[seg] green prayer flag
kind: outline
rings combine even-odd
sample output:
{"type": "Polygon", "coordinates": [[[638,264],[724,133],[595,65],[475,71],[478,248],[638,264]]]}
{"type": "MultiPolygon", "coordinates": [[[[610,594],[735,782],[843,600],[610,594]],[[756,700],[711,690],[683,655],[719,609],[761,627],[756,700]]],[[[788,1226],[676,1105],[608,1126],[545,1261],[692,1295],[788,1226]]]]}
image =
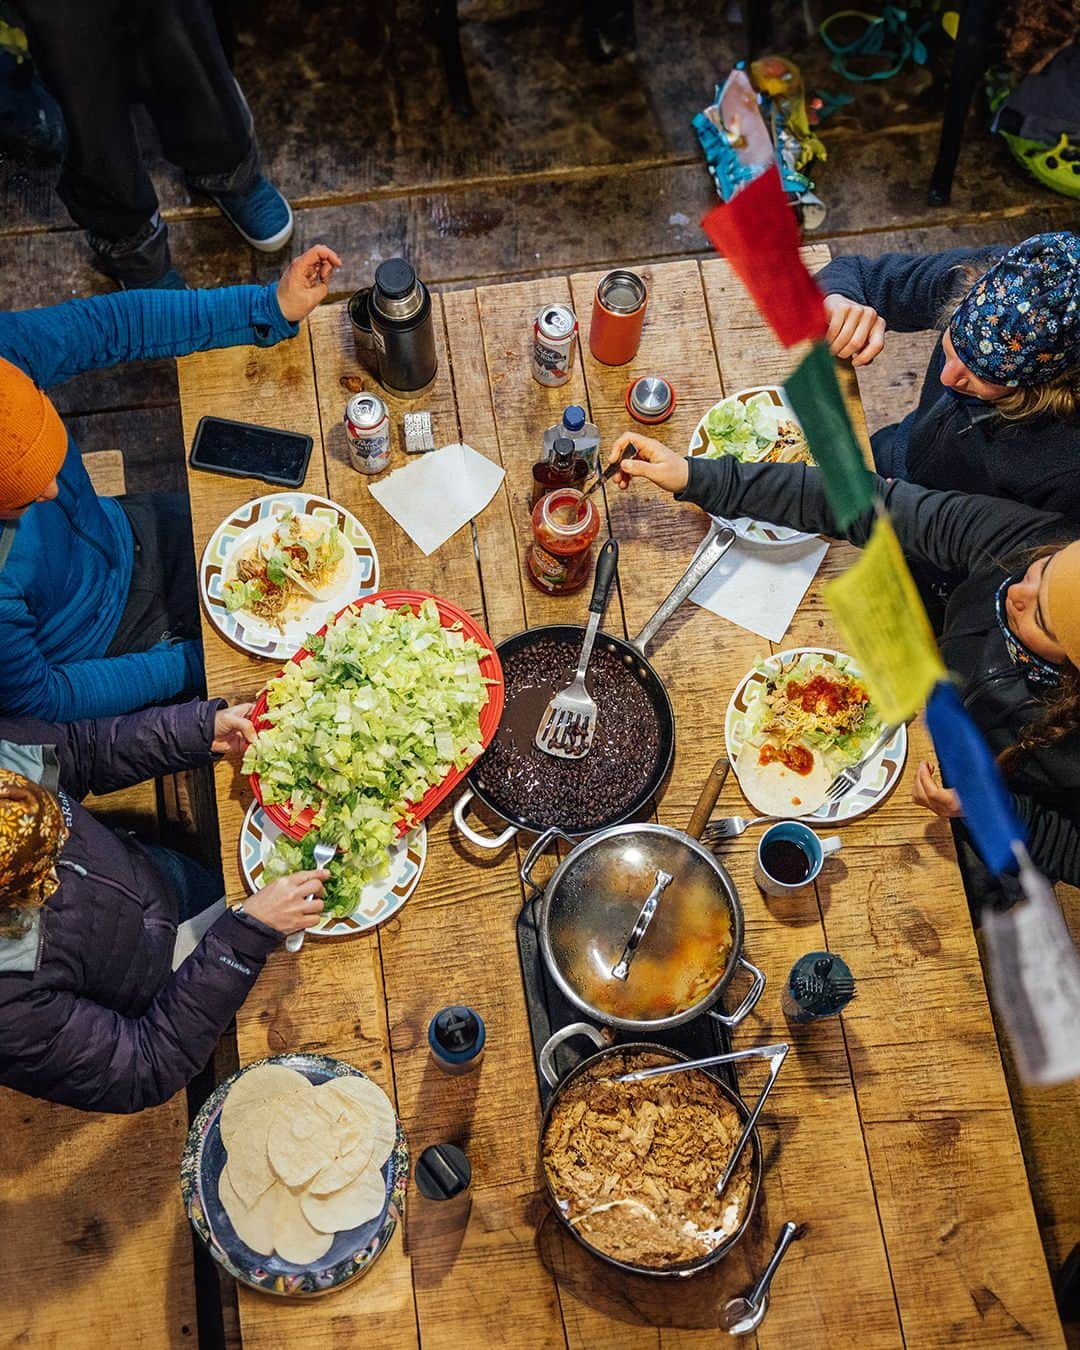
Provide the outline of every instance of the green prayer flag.
{"type": "Polygon", "coordinates": [[[811,454],[822,472],[827,500],[841,530],[873,506],[873,479],[864,463],[862,453],[849,420],[828,347],[823,342],[815,342],[810,352],[784,384],[785,391],[801,423],[811,454]]]}

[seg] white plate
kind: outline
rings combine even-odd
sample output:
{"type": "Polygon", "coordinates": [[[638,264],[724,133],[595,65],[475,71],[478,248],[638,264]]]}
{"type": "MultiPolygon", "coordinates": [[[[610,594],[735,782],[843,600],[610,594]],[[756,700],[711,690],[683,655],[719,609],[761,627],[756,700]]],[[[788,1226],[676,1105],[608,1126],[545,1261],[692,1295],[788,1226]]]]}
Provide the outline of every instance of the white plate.
{"type": "MultiPolygon", "coordinates": [[[[752,543],[769,546],[786,545],[811,539],[814,535],[766,522],[760,522],[745,517],[728,520],[721,517],[714,517],[719,523],[730,525],[740,537],[752,543]]],[[[734,399],[744,403],[756,394],[767,393],[775,407],[782,409],[794,422],[798,420],[782,389],[772,386],[759,386],[740,391],[721,400],[706,412],[697,425],[690,440],[688,452],[691,456],[697,456],[709,445],[705,429],[705,420],[714,409],[734,399]]]]}
{"type": "MultiPolygon", "coordinates": [[[[418,885],[426,859],[427,846],[426,827],[421,824],[401,837],[390,849],[390,870],[384,879],[364,886],[359,904],[352,914],[343,918],[331,918],[306,932],[309,937],[353,935],[370,929],[383,922],[399,910],[418,885]]],[[[241,873],[250,892],[261,890],[263,866],[281,832],[254,801],[248,808],[241,828],[239,845],[241,873]]]]}
{"type": "MultiPolygon", "coordinates": [[[[803,818],[831,823],[839,823],[859,817],[879,805],[898,782],[906,760],[907,748],[907,727],[902,725],[890,741],[874,757],[864,769],[860,781],[837,801],[827,801],[803,818]]],[[[727,754],[738,778],[737,759],[746,737],[748,712],[747,693],[752,685],[765,685],[767,675],[755,668],[746,675],[734,691],[727,709],[724,730],[727,754]]],[[[833,664],[843,655],[851,675],[859,677],[858,665],[851,659],[832,649],[796,648],[777,653],[767,658],[763,664],[778,672],[783,664],[791,663],[803,654],[812,653],[820,655],[833,664]]]]}
{"type": "Polygon", "coordinates": [[[378,590],[379,566],[373,541],[363,525],[345,509],[326,499],[301,491],[275,493],[245,503],[218,526],[205,548],[199,568],[200,598],[212,622],[226,640],[255,655],[278,661],[285,661],[303,646],[307,635],[316,631],[344,606],[378,590]],[[286,622],[282,631],[246,612],[228,612],[224,598],[224,584],[230,559],[258,538],[274,531],[286,509],[327,521],[341,530],[352,550],[351,566],[344,566],[329,598],[312,602],[302,613],[286,622]]]}

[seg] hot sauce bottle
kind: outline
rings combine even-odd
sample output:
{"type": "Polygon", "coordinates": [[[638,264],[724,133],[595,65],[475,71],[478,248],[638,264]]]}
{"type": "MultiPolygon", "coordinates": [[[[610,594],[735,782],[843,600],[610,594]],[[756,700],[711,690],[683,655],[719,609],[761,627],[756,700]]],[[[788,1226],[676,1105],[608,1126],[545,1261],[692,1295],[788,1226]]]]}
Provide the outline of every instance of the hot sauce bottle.
{"type": "Polygon", "coordinates": [[[599,531],[599,515],[592,501],[575,488],[559,487],[542,496],[533,508],[532,521],[534,541],[526,558],[529,577],[537,587],[551,594],[566,594],[580,589],[588,579],[591,568],[591,546],[599,531]]]}
{"type": "Polygon", "coordinates": [[[560,487],[581,487],[589,474],[588,462],[576,450],[574,441],[570,437],[560,436],[553,441],[549,457],[544,457],[535,463],[532,470],[533,480],[531,503],[534,507],[543,496],[560,487]]]}

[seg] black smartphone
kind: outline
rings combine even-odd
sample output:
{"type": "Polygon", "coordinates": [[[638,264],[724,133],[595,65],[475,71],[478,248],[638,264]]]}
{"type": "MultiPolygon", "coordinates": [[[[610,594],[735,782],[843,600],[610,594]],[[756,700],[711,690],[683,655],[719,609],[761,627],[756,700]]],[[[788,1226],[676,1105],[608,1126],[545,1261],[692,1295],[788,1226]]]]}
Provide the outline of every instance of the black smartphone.
{"type": "Polygon", "coordinates": [[[294,487],[300,486],[304,480],[313,445],[312,437],[296,433],[205,415],[198,424],[189,460],[193,467],[234,476],[259,478],[273,484],[294,487]]]}

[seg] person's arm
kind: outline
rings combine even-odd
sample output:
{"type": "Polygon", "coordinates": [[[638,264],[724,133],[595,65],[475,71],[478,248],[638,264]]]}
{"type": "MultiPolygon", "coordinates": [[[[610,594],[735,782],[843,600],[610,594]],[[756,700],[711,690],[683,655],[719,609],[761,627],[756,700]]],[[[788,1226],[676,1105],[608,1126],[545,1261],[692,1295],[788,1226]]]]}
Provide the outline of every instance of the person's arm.
{"type": "Polygon", "coordinates": [[[29,718],[9,722],[0,720],[0,739],[19,744],[54,746],[59,760],[59,784],[70,797],[80,799],[90,793],[105,794],[156,777],[209,764],[213,756],[218,714],[225,708],[224,700],[194,700],[185,704],[148,708],[142,711],[109,718],[87,719],[57,724],[29,718]]]}
{"type": "Polygon", "coordinates": [[[329,279],[341,259],[320,244],[292,262],[280,281],[263,286],[245,285],[209,290],[133,290],[69,301],[55,307],[0,314],[0,354],[27,372],[40,387],[50,387],[86,370],[106,367],[133,360],[185,355],[195,351],[239,345],[272,345],[298,332],[298,323],[327,295],[329,279]]]}
{"type": "Polygon", "coordinates": [[[34,717],[53,722],[114,715],[200,691],[203,682],[202,647],[197,640],[158,644],[145,652],[57,663],[47,660],[38,642],[36,621],[22,597],[11,596],[0,599],[0,649],[5,654],[0,666],[0,713],[10,716],[34,717]]]}
{"type": "Polygon", "coordinates": [[[1012,798],[1015,809],[1028,832],[1028,850],[1034,864],[1045,875],[1053,881],[1062,881],[1072,885],[1080,885],[1080,827],[1072,817],[1031,797],[1014,794],[1012,798]]]}
{"type": "Polygon", "coordinates": [[[871,308],[884,319],[887,329],[899,332],[923,331],[937,326],[943,306],[957,283],[957,269],[972,261],[987,268],[1000,252],[1000,248],[958,248],[931,255],[888,253],[873,258],[860,255],[840,256],[816,273],[815,282],[824,295],[839,295],[871,308]]]}
{"type": "MultiPolygon", "coordinates": [[[[946,572],[969,572],[993,560],[1007,558],[1023,549],[1052,542],[1062,543],[1080,536],[1080,527],[1058,514],[1040,511],[1023,504],[987,496],[930,490],[911,483],[874,478],[875,493],[884,500],[905,554],[925,561],[946,572]]],[[[858,546],[865,546],[873,523],[873,513],[867,513],[840,532],[826,500],[821,474],[816,468],[793,464],[742,464],[729,455],[715,460],[688,458],[688,482],[676,499],[692,502],[710,513],[728,518],[746,516],[805,531],[846,538],[858,546]]],[[[630,461],[626,471],[631,476],[641,473],[638,462],[630,461]]],[[[631,432],[630,437],[639,443],[644,439],[631,432]]]]}

